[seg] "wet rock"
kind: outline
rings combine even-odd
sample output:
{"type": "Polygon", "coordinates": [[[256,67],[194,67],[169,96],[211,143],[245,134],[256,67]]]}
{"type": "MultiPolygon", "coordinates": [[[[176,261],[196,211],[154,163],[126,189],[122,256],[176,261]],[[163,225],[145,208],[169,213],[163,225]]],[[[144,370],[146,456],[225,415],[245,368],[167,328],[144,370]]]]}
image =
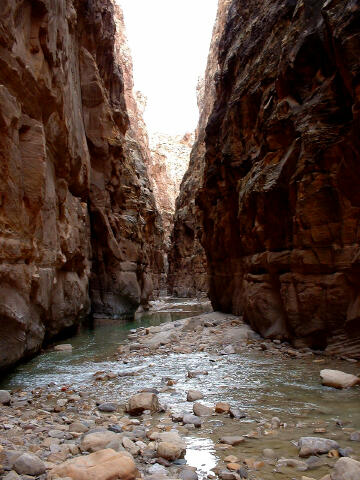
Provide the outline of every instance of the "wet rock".
{"type": "Polygon", "coordinates": [[[232,418],[239,419],[246,418],[246,413],[241,410],[240,409],[235,407],[231,407],[229,411],[230,417],[232,418]]]}
{"type": "Polygon", "coordinates": [[[269,459],[273,459],[277,457],[276,452],[272,449],[264,449],[263,451],[263,455],[264,457],[269,459]]]}
{"type": "Polygon", "coordinates": [[[308,470],[308,466],[306,462],[295,459],[279,459],[276,465],[279,468],[283,467],[287,467],[296,468],[296,470],[300,471],[304,471],[308,470]]]}
{"type": "Polygon", "coordinates": [[[208,407],[204,405],[199,402],[195,402],[193,406],[193,411],[195,415],[199,417],[208,416],[212,415],[214,413],[214,409],[210,407],[208,407]]]}
{"type": "Polygon", "coordinates": [[[340,458],[336,463],[333,470],[330,475],[331,480],[360,480],[360,462],[350,458],[340,458]]]}
{"type": "Polygon", "coordinates": [[[9,405],[11,401],[11,396],[9,392],[5,390],[0,390],[0,404],[5,405],[9,405]]]}
{"type": "Polygon", "coordinates": [[[218,413],[222,414],[225,413],[229,413],[230,409],[230,404],[229,404],[225,402],[218,402],[215,406],[215,412],[218,413]]]}
{"type": "Polygon", "coordinates": [[[187,393],[187,401],[189,402],[193,402],[201,399],[205,397],[204,396],[200,391],[194,390],[189,390],[187,393]]]}
{"type": "Polygon", "coordinates": [[[232,471],[236,471],[240,469],[241,465],[235,462],[236,463],[232,463],[232,462],[227,464],[227,469],[228,469],[232,471]]]}
{"type": "Polygon", "coordinates": [[[157,463],[155,463],[155,464],[149,467],[148,470],[147,470],[150,475],[166,475],[167,477],[167,471],[165,467],[157,463]]]}
{"type": "Polygon", "coordinates": [[[190,414],[185,414],[182,420],[185,425],[187,424],[191,424],[198,428],[201,427],[202,422],[199,416],[194,415],[190,414]]]}
{"type": "Polygon", "coordinates": [[[148,410],[153,413],[159,411],[160,407],[159,401],[157,395],[153,393],[147,392],[139,393],[135,395],[130,398],[127,407],[127,412],[133,415],[141,415],[144,411],[148,410]]]}
{"type": "Polygon", "coordinates": [[[354,432],[353,431],[350,435],[350,440],[353,441],[360,442],[360,432],[358,431],[354,432]]]}
{"type": "Polygon", "coordinates": [[[360,378],[354,375],[350,374],[337,370],[323,369],[325,370],[321,370],[320,375],[323,385],[332,387],[340,389],[353,387],[354,386],[360,384],[360,378]]]}
{"type": "Polygon", "coordinates": [[[164,442],[160,442],[157,448],[157,452],[159,456],[166,459],[166,460],[173,461],[178,459],[184,456],[186,449],[182,443],[164,442]]]}
{"type": "Polygon", "coordinates": [[[110,413],[115,411],[118,409],[118,405],[115,403],[103,403],[98,406],[98,410],[102,412],[106,412],[110,413]]]}
{"type": "Polygon", "coordinates": [[[121,443],[121,436],[113,432],[106,430],[103,431],[93,432],[84,435],[81,442],[80,447],[82,451],[95,452],[105,449],[110,445],[114,443],[114,442],[121,443]]]}
{"type": "Polygon", "coordinates": [[[56,345],[54,348],[55,351],[66,352],[72,352],[73,347],[72,346],[71,344],[62,344],[60,345],[56,345]]]}
{"type": "Polygon", "coordinates": [[[353,449],[351,447],[347,447],[345,448],[339,448],[339,450],[338,450],[341,457],[349,457],[353,453],[353,449]]]}
{"type": "Polygon", "coordinates": [[[220,478],[223,480],[237,480],[236,474],[228,470],[221,470],[219,473],[220,478]]]}
{"type": "Polygon", "coordinates": [[[33,454],[29,453],[24,453],[16,459],[14,465],[14,469],[18,474],[25,475],[37,476],[45,473],[46,469],[45,465],[40,458],[33,454]]]}
{"type": "Polygon", "coordinates": [[[180,472],[179,476],[181,480],[198,480],[198,476],[195,470],[191,468],[185,468],[180,472]]]}
{"type": "Polygon", "coordinates": [[[281,424],[281,420],[277,417],[273,417],[271,421],[271,428],[274,429],[279,429],[281,424]]]}
{"type": "Polygon", "coordinates": [[[244,437],[240,436],[225,436],[220,438],[220,443],[227,444],[233,446],[239,445],[245,441],[244,437]]]}
{"type": "Polygon", "coordinates": [[[299,441],[298,445],[300,449],[299,454],[300,457],[307,457],[311,455],[322,454],[327,453],[331,450],[338,450],[339,446],[337,442],[333,440],[317,437],[301,437],[299,441]]]}
{"type": "Polygon", "coordinates": [[[70,477],[74,480],[113,480],[116,478],[123,480],[135,480],[140,475],[133,460],[127,453],[118,453],[111,449],[106,449],[91,454],[87,456],[79,457],[69,460],[62,464],[57,466],[50,471],[48,479],[53,480],[59,477],[70,477]]]}

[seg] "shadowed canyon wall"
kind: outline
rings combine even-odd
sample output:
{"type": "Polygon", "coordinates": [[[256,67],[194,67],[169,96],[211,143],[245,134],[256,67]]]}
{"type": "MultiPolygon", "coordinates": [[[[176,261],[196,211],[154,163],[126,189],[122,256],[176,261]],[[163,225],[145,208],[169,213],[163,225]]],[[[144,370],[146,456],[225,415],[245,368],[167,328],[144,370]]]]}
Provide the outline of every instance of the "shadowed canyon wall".
{"type": "Polygon", "coordinates": [[[205,75],[198,83],[198,104],[200,116],[193,147],[191,152],[189,167],[182,181],[179,195],[176,201],[176,208],[169,255],[168,289],[171,294],[181,297],[187,297],[206,296],[208,289],[208,279],[205,253],[200,243],[201,231],[201,214],[195,202],[195,197],[199,187],[202,183],[205,163],[205,128],[215,100],[215,77],[219,70],[218,53],[220,40],[227,16],[230,0],[219,0],[218,10],[213,32],[205,75]]]}
{"type": "Polygon", "coordinates": [[[132,65],[127,58],[128,72],[118,61],[119,44],[115,45],[114,8],[110,0],[2,0],[0,17],[0,243],[0,366],[7,366],[39,349],[43,341],[78,323],[92,310],[94,314],[115,316],[133,313],[140,303],[145,304],[152,292],[158,290],[163,267],[162,225],[150,187],[144,159],[144,147],[136,130],[136,119],[129,105],[131,93],[123,90],[132,65]]]}
{"type": "MultiPolygon", "coordinates": [[[[328,347],[329,351],[360,357],[360,193],[360,4],[357,0],[232,0],[219,48],[219,73],[216,77],[216,100],[206,127],[206,148],[203,177],[195,200],[200,210],[201,240],[206,252],[210,281],[210,297],[215,309],[240,314],[264,336],[290,338],[297,344],[320,348],[328,347]]],[[[199,175],[189,171],[184,181],[196,183],[199,175]]],[[[179,202],[177,217],[185,210],[179,202]]],[[[187,255],[183,254],[180,262],[185,262],[187,255]]],[[[186,208],[192,208],[192,197],[186,208]]]]}

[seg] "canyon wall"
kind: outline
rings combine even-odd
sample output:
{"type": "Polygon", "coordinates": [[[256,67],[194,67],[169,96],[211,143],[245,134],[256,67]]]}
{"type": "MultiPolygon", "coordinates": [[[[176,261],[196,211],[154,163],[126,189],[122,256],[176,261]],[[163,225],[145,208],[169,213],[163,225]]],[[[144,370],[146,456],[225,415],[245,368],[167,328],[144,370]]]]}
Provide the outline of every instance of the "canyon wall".
{"type": "Polygon", "coordinates": [[[224,28],[228,10],[231,0],[219,0],[217,15],[213,31],[206,70],[204,78],[199,81],[198,88],[198,105],[200,116],[193,147],[190,156],[189,167],[183,178],[180,189],[180,193],[176,201],[176,205],[169,257],[168,287],[171,294],[180,297],[197,297],[206,296],[208,289],[208,283],[206,259],[204,250],[200,243],[201,231],[201,214],[195,202],[195,196],[203,180],[205,161],[205,128],[215,100],[215,78],[219,70],[218,53],[221,34],[224,28]]]}
{"type": "Polygon", "coordinates": [[[356,0],[233,0],[219,47],[220,72],[216,79],[216,100],[206,128],[206,146],[204,174],[196,199],[202,218],[202,243],[206,251],[210,280],[210,296],[215,309],[240,314],[265,337],[290,338],[297,346],[328,347],[328,351],[360,357],[360,197],[359,193],[360,159],[360,3],[356,0]]]}
{"type": "Polygon", "coordinates": [[[142,146],[129,123],[124,87],[124,73],[116,59],[114,7],[110,0],[3,0],[0,16],[0,249],[0,367],[5,367],[38,350],[44,341],[77,324],[92,310],[94,314],[116,316],[131,314],[141,303],[145,304],[158,283],[163,270],[161,221],[155,205],[143,159],[142,146]]]}

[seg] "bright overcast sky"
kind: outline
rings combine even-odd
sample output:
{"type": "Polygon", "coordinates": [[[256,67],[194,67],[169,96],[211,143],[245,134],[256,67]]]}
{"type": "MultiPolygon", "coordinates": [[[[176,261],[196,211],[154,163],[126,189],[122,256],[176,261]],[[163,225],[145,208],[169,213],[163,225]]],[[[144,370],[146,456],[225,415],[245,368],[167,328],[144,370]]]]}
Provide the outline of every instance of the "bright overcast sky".
{"type": "Polygon", "coordinates": [[[116,0],[123,8],[128,39],[133,58],[135,89],[141,91],[148,99],[147,107],[144,116],[149,130],[173,134],[181,134],[194,130],[198,120],[198,112],[196,100],[196,88],[198,77],[203,75],[206,65],[212,30],[216,18],[217,0],[116,0]]]}

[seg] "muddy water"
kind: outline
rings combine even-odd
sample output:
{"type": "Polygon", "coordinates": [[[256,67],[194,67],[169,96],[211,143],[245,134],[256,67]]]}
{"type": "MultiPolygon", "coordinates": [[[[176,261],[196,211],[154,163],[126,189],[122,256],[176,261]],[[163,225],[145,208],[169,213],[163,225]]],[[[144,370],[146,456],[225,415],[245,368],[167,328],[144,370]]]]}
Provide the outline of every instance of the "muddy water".
{"type": "MultiPolygon", "coordinates": [[[[355,459],[360,457],[360,442],[349,442],[349,434],[340,427],[360,430],[360,388],[340,391],[321,386],[318,372],[323,368],[337,368],[350,373],[360,373],[360,365],[346,362],[323,359],[322,363],[314,363],[314,357],[298,359],[282,358],[266,353],[246,350],[241,354],[215,356],[205,353],[157,355],[133,358],[125,363],[114,360],[113,355],[118,345],[124,342],[131,329],[140,326],[158,324],[165,320],[173,321],[205,311],[207,306],[173,301],[171,305],[158,303],[156,312],[140,316],[133,324],[121,325],[113,322],[102,324],[93,330],[84,332],[70,341],[74,349],[71,355],[58,352],[48,352],[21,366],[1,384],[0,388],[29,387],[55,382],[60,385],[67,384],[89,391],[98,399],[123,403],[133,394],[144,388],[154,387],[163,390],[168,377],[176,381],[174,387],[168,387],[158,395],[161,402],[170,406],[173,412],[192,412],[192,403],[186,402],[186,390],[198,389],[206,396],[202,402],[210,406],[219,401],[225,401],[244,410],[248,416],[241,420],[233,420],[223,415],[215,415],[205,420],[201,429],[182,430],[188,445],[186,457],[188,464],[197,467],[200,478],[205,478],[216,465],[225,466],[223,459],[230,454],[238,456],[240,461],[247,459],[264,460],[264,466],[250,475],[258,480],[283,479],[300,479],[304,475],[318,479],[329,472],[335,460],[324,456],[319,457],[315,469],[304,473],[288,468],[277,469],[274,462],[265,460],[262,454],[264,448],[274,449],[276,457],[298,458],[298,450],[292,442],[303,436],[320,436],[336,439],[342,447],[353,447],[355,459]],[[245,442],[239,446],[225,450],[218,443],[220,436],[229,435],[248,435],[245,442]],[[94,382],[93,373],[103,370],[130,376],[122,376],[106,382],[94,382]],[[267,423],[275,416],[279,417],[286,427],[273,431],[267,423]],[[190,379],[186,376],[188,370],[206,370],[209,374],[190,379]],[[327,433],[313,433],[316,428],[325,428],[327,433]]],[[[165,413],[154,418],[155,423],[169,423],[169,417],[165,413]]]]}

